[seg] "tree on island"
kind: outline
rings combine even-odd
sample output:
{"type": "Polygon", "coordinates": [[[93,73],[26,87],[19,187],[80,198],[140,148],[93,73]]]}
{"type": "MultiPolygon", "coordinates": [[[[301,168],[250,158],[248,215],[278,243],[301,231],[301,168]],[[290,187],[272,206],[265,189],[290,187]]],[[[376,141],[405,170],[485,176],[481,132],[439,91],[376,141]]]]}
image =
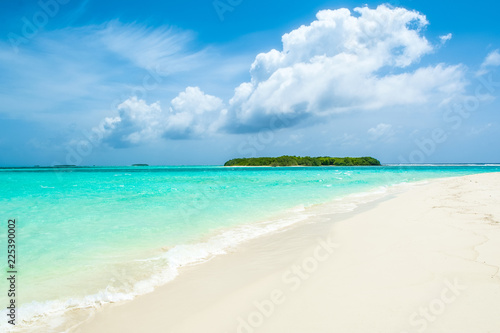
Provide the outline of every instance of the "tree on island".
{"type": "Polygon", "coordinates": [[[372,157],[326,157],[312,157],[306,156],[304,157],[283,155],[279,157],[269,157],[247,158],[238,158],[227,161],[223,166],[291,166],[381,166],[380,161],[372,157]]]}

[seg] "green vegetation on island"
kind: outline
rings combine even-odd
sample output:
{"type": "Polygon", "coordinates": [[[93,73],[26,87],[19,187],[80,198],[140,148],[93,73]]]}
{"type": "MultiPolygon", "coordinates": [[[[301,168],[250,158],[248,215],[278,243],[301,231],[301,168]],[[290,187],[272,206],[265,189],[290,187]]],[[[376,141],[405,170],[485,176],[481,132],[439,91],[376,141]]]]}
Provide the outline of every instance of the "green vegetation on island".
{"type": "Polygon", "coordinates": [[[380,161],[372,157],[313,157],[305,156],[307,157],[290,156],[284,155],[286,156],[274,157],[242,158],[231,159],[224,164],[224,166],[381,166],[380,161]]]}

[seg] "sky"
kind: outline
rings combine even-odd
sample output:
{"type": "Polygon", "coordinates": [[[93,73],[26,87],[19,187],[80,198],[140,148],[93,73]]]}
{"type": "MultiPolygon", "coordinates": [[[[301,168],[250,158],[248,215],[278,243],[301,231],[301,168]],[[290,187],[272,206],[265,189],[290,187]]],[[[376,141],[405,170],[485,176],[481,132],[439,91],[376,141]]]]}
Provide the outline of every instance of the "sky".
{"type": "Polygon", "coordinates": [[[0,1],[0,166],[61,165],[128,165],[136,163],[155,165],[220,165],[230,158],[285,155],[314,156],[374,156],[384,163],[500,163],[500,26],[496,23],[500,5],[497,1],[458,1],[396,0],[387,2],[329,1],[196,0],[140,1],[53,0],[27,1],[0,1]]]}

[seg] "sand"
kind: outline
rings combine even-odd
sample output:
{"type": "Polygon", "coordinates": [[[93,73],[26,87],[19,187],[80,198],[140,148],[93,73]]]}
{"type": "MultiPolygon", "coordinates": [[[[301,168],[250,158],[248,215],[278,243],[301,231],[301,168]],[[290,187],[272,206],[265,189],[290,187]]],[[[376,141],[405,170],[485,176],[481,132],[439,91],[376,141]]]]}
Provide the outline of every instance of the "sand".
{"type": "Polygon", "coordinates": [[[217,257],[205,263],[185,268],[176,279],[151,293],[129,302],[105,306],[74,332],[161,332],[240,333],[263,332],[281,333],[346,332],[475,332],[500,332],[500,173],[494,173],[436,180],[360,208],[350,214],[320,215],[299,226],[243,244],[231,253],[217,257]]]}

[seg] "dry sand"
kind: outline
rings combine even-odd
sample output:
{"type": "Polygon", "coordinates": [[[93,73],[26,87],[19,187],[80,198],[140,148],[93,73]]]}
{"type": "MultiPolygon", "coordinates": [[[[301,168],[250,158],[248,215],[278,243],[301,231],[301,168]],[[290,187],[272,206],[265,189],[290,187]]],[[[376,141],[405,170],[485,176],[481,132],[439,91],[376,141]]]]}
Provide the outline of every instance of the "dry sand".
{"type": "Polygon", "coordinates": [[[105,306],[90,320],[79,327],[75,332],[110,333],[142,332],[237,333],[267,332],[271,333],[362,332],[442,332],[465,333],[500,332],[500,172],[438,180],[414,187],[392,198],[362,207],[352,214],[319,216],[300,226],[246,243],[232,253],[217,257],[206,263],[186,268],[178,278],[150,294],[139,297],[130,302],[105,306]]]}

